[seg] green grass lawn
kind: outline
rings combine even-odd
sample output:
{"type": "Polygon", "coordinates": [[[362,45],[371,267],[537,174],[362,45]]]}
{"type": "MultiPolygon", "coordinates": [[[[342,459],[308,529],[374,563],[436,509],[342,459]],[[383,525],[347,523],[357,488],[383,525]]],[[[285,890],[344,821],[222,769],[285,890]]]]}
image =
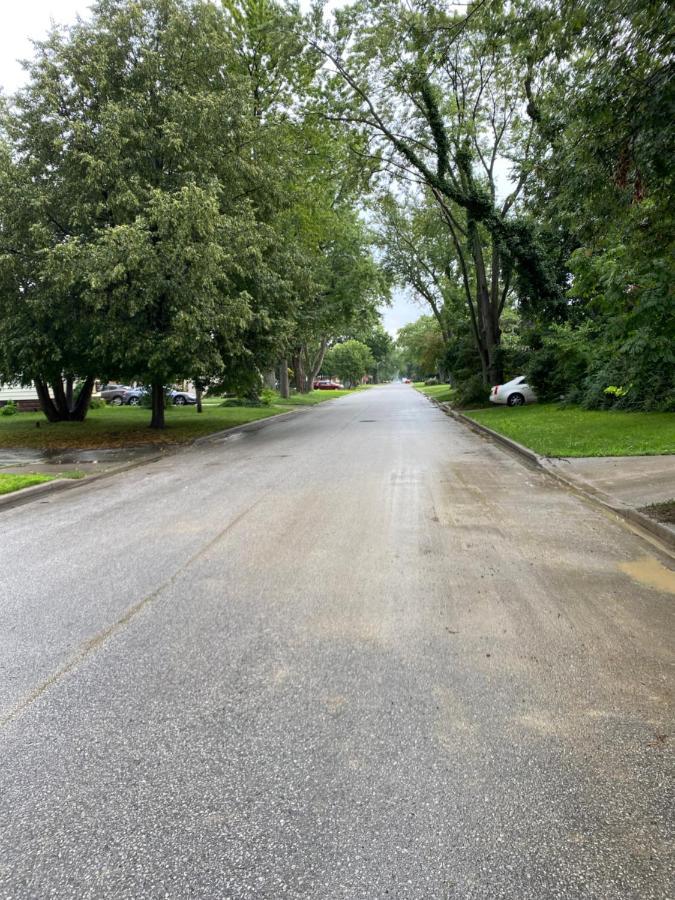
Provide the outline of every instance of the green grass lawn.
{"type": "Polygon", "coordinates": [[[415,388],[422,393],[440,402],[449,402],[453,399],[454,391],[449,385],[443,384],[427,386],[423,382],[414,383],[415,388]]]}
{"type": "Polygon", "coordinates": [[[507,436],[545,456],[559,457],[632,456],[670,454],[675,453],[675,414],[611,411],[590,411],[572,407],[562,408],[552,404],[538,404],[513,408],[504,407],[467,411],[466,416],[507,436]]]}
{"type": "Polygon", "coordinates": [[[358,390],[362,390],[364,388],[357,388],[352,390],[314,390],[306,394],[293,394],[287,399],[280,398],[275,402],[279,405],[286,406],[310,406],[319,404],[323,402],[345,396],[353,393],[358,390]]]}
{"type": "Polygon", "coordinates": [[[0,448],[48,449],[53,450],[111,448],[152,444],[165,445],[187,442],[204,435],[290,411],[293,407],[313,405],[354,392],[344,391],[314,391],[306,395],[293,395],[287,400],[280,400],[271,407],[221,407],[222,398],[209,398],[205,400],[203,413],[198,414],[194,407],[170,407],[166,412],[166,429],[158,431],[149,428],[150,410],[145,408],[108,406],[90,411],[84,423],[68,422],[49,424],[42,413],[22,413],[12,416],[0,416],[0,448]]]}
{"type": "Polygon", "coordinates": [[[107,407],[90,411],[84,423],[68,422],[50,424],[41,413],[22,413],[9,417],[0,417],[0,448],[71,449],[111,448],[152,444],[165,445],[189,441],[206,434],[271,416],[284,411],[282,407],[226,408],[208,405],[200,415],[193,407],[171,407],[166,412],[166,429],[159,431],[148,428],[151,413],[148,409],[133,407],[107,407]]]}
{"type": "Polygon", "coordinates": [[[53,480],[53,476],[33,474],[21,475],[0,473],[0,495],[7,494],[21,489],[53,480]]]}

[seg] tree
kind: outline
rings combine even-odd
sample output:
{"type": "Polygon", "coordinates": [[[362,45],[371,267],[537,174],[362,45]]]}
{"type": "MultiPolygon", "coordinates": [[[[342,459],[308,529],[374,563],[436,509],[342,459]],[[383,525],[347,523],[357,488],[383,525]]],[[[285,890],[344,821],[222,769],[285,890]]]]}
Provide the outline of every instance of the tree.
{"type": "MultiPolygon", "coordinates": [[[[560,280],[567,287],[563,302],[552,304],[537,296],[522,298],[539,350],[539,370],[569,372],[570,346],[579,348],[574,357],[586,362],[586,376],[569,379],[565,391],[588,405],[616,404],[631,408],[672,408],[675,403],[675,322],[672,196],[675,144],[671,112],[675,98],[671,54],[667,37],[673,28],[672,6],[659,0],[611,0],[603,5],[602,17],[588,0],[539,1],[528,5],[536,15],[510,23],[509,33],[517,51],[529,54],[531,70],[530,111],[538,131],[540,147],[528,193],[528,210],[558,247],[560,280]],[[608,386],[622,386],[621,397],[604,393],[608,386]]],[[[548,387],[562,393],[560,379],[548,387]]]]}
{"type": "Polygon", "coordinates": [[[560,292],[532,223],[516,213],[516,202],[528,177],[532,126],[524,117],[526,102],[526,61],[511,52],[503,36],[503,14],[476,2],[461,16],[442,3],[427,4],[423,12],[412,10],[396,0],[365,0],[336,13],[336,28],[325,30],[315,43],[327,60],[326,81],[333,105],[323,113],[369,135],[371,152],[396,179],[421,186],[439,206],[463,287],[486,382],[494,382],[500,376],[499,319],[515,275],[521,289],[547,296],[560,292]],[[514,187],[505,199],[497,196],[495,168],[499,159],[512,162],[514,187]]]}
{"type": "MultiPolygon", "coordinates": [[[[234,351],[251,316],[249,295],[239,282],[249,261],[260,255],[254,212],[246,193],[257,172],[247,146],[251,134],[249,101],[233,70],[231,49],[224,37],[223,15],[211,3],[182,0],[99,0],[90,20],[65,31],[54,30],[31,62],[29,86],[19,95],[6,125],[20,182],[31,186],[37,220],[27,229],[13,231],[21,240],[9,253],[40,258],[40,279],[22,290],[18,276],[3,279],[3,287],[13,289],[2,304],[3,317],[15,335],[21,321],[12,323],[19,295],[29,297],[57,325],[73,317],[83,323],[83,345],[93,349],[76,374],[91,376],[94,363],[105,374],[138,379],[152,385],[152,427],[164,427],[163,385],[174,379],[206,377],[222,367],[224,350],[234,351]]],[[[11,366],[25,378],[41,365],[40,357],[13,346],[11,366]]],[[[51,331],[38,321],[26,339],[47,337],[52,346],[64,341],[62,328],[51,331]]],[[[73,365],[80,361],[66,339],[56,358],[73,365]]]]}
{"type": "Polygon", "coordinates": [[[400,359],[406,376],[420,381],[432,375],[437,375],[444,364],[447,348],[437,320],[431,316],[422,316],[415,321],[406,325],[399,329],[396,342],[400,355],[400,359]]]}
{"type": "Polygon", "coordinates": [[[6,136],[0,146],[0,381],[34,382],[48,421],[82,420],[86,415],[96,373],[101,362],[101,351],[95,338],[100,332],[100,323],[95,311],[78,290],[69,288],[59,264],[59,254],[63,238],[60,226],[54,221],[59,207],[58,192],[33,177],[25,161],[13,159],[9,142],[6,136]],[[71,395],[75,374],[85,379],[78,397],[71,395]]]}
{"type": "Polygon", "coordinates": [[[325,362],[325,369],[349,386],[359,383],[362,379],[374,365],[375,360],[368,346],[360,341],[352,339],[337,344],[326,353],[325,362]]]}

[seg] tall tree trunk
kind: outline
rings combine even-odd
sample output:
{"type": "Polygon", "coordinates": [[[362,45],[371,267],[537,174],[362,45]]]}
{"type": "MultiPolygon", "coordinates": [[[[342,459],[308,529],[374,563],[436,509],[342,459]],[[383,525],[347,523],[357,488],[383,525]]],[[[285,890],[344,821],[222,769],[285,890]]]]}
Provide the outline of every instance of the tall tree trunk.
{"type": "Polygon", "coordinates": [[[476,224],[472,222],[470,228],[472,252],[475,267],[477,302],[480,341],[482,345],[479,349],[483,363],[483,378],[487,377],[486,386],[490,386],[500,383],[502,378],[499,343],[498,314],[498,310],[492,308],[490,292],[487,280],[482,246],[476,224]]]}
{"type": "Polygon", "coordinates": [[[34,382],[43,412],[49,422],[55,423],[62,420],[52,399],[49,394],[48,386],[46,382],[40,379],[36,378],[34,382]]]}
{"type": "Polygon", "coordinates": [[[275,391],[276,387],[276,374],[274,368],[266,372],[264,376],[264,382],[266,387],[275,391]]]}
{"type": "Polygon", "coordinates": [[[88,412],[90,402],[95,380],[93,376],[88,376],[84,381],[77,400],[71,408],[70,417],[72,421],[84,421],[88,412]]]}
{"type": "Polygon", "coordinates": [[[293,357],[293,367],[295,384],[296,388],[299,393],[306,393],[306,382],[302,357],[302,352],[298,351],[293,357]]]}
{"type": "Polygon", "coordinates": [[[281,359],[280,364],[279,391],[282,398],[287,399],[290,395],[288,371],[288,361],[286,357],[281,359]]]}
{"type": "Polygon", "coordinates": [[[165,426],[165,406],[164,385],[160,383],[152,382],[151,387],[151,392],[152,414],[150,427],[156,429],[163,429],[165,426]]]}

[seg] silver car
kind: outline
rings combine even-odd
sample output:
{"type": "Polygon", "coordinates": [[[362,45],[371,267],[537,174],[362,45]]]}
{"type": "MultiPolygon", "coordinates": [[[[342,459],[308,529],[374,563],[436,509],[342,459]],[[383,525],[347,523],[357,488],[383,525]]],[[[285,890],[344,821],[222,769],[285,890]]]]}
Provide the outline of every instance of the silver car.
{"type": "Polygon", "coordinates": [[[118,406],[122,405],[125,393],[129,390],[129,386],[114,384],[106,384],[101,387],[100,394],[101,398],[109,404],[118,406]]]}

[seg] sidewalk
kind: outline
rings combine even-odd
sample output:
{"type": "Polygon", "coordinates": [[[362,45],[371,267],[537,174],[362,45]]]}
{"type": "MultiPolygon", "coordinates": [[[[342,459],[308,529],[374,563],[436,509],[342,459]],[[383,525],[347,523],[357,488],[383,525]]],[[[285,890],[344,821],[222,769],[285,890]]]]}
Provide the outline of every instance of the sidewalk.
{"type": "Polygon", "coordinates": [[[564,476],[614,501],[619,501],[629,507],[657,519],[675,534],[675,524],[655,515],[653,510],[645,509],[655,504],[675,503],[675,455],[667,456],[570,458],[548,459],[547,464],[564,476]]]}
{"type": "Polygon", "coordinates": [[[654,534],[671,547],[675,549],[675,455],[663,455],[632,457],[609,457],[561,458],[541,456],[533,450],[453,409],[450,405],[428,398],[435,405],[470,429],[506,447],[559,480],[628,520],[654,534]]]}

